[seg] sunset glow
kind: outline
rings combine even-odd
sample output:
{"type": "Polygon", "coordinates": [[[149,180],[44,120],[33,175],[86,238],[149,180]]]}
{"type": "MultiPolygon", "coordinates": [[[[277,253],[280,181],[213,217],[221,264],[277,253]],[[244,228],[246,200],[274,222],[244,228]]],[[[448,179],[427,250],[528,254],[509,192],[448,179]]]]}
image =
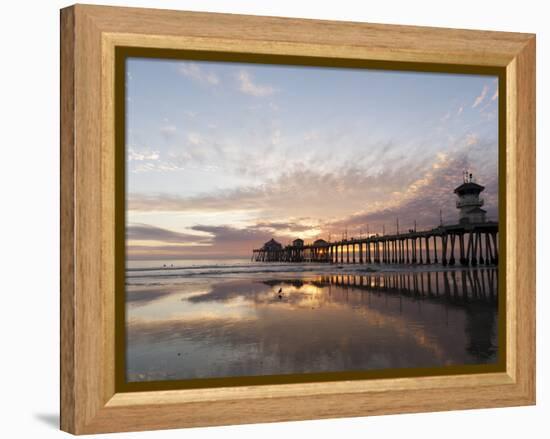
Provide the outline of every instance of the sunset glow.
{"type": "Polygon", "coordinates": [[[249,257],[252,249],[273,238],[286,245],[298,236],[308,242],[317,239],[340,239],[344,233],[355,236],[395,231],[397,217],[402,230],[412,228],[415,220],[419,228],[435,227],[442,221],[454,224],[458,217],[452,190],[461,182],[463,171],[468,168],[485,187],[484,196],[488,219],[498,219],[498,85],[495,77],[487,76],[205,62],[196,62],[131,58],[127,62],[127,258],[160,260],[249,257]]]}

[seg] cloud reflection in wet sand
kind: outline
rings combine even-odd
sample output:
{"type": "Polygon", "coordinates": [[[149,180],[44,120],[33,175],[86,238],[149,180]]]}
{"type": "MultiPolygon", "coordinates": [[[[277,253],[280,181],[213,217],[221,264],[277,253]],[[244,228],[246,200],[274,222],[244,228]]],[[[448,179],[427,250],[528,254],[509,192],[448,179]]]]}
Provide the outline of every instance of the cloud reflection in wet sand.
{"type": "MultiPolygon", "coordinates": [[[[166,286],[159,287],[158,297],[137,308],[128,306],[127,345],[128,380],[135,381],[230,376],[242,376],[413,367],[426,367],[494,362],[496,358],[496,330],[497,314],[495,285],[490,283],[489,270],[479,270],[484,292],[464,277],[465,285],[460,285],[461,275],[451,277],[441,274],[425,273],[411,285],[422,285],[423,289],[407,287],[407,283],[394,278],[393,289],[387,275],[377,282],[374,276],[335,277],[327,276],[302,279],[292,279],[211,281],[206,284],[178,286],[169,291],[166,286]]],[[[152,297],[150,288],[142,297],[152,297]]]]}

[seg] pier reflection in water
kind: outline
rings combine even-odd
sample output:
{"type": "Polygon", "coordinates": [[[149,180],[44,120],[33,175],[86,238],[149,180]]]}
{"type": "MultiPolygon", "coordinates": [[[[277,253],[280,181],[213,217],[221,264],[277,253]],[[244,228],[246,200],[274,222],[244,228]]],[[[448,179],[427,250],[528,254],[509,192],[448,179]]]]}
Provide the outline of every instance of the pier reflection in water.
{"type": "Polygon", "coordinates": [[[166,286],[132,286],[127,291],[127,372],[129,381],[138,381],[364,370],[493,363],[497,361],[498,279],[496,268],[482,268],[450,271],[323,275],[302,278],[287,276],[273,279],[243,278],[228,280],[212,279],[207,282],[166,286]]]}

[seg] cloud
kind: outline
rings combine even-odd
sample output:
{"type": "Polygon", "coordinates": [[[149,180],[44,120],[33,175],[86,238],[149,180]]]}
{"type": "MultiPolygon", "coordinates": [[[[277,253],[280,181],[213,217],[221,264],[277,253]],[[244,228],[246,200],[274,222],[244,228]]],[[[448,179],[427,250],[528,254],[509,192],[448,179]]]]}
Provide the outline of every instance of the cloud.
{"type": "Polygon", "coordinates": [[[272,87],[268,85],[260,85],[253,82],[251,77],[248,72],[242,70],[238,73],[237,78],[240,84],[239,89],[243,93],[257,97],[262,97],[272,95],[276,90],[272,87]]]}
{"type": "Polygon", "coordinates": [[[259,222],[252,226],[251,227],[253,228],[279,231],[280,230],[286,230],[294,232],[300,232],[310,230],[313,226],[310,224],[302,224],[295,222],[259,222]]]}
{"type": "Polygon", "coordinates": [[[489,88],[487,85],[485,85],[482,90],[480,94],[480,95],[477,96],[472,106],[472,108],[475,108],[479,106],[485,99],[487,95],[489,88]]]}
{"type": "Polygon", "coordinates": [[[193,230],[200,232],[205,232],[211,235],[213,245],[225,244],[226,245],[231,243],[238,244],[246,242],[250,242],[267,241],[271,235],[263,230],[258,230],[255,228],[238,228],[230,226],[219,226],[197,225],[192,227],[193,230]]]}
{"type": "Polygon", "coordinates": [[[130,243],[126,245],[126,255],[129,260],[161,260],[215,258],[216,259],[224,259],[234,258],[240,256],[245,257],[251,255],[250,251],[247,253],[243,252],[235,254],[227,253],[222,249],[215,248],[207,245],[203,246],[165,245],[138,245],[130,243]]]}
{"type": "Polygon", "coordinates": [[[291,222],[287,223],[261,222],[250,226],[241,228],[225,225],[218,226],[206,225],[196,225],[189,227],[190,233],[182,233],[146,224],[129,224],[126,229],[127,243],[127,252],[130,259],[160,259],[204,257],[246,257],[250,256],[252,248],[258,247],[273,237],[286,244],[298,234],[311,228],[311,226],[291,222]]]}
{"type": "Polygon", "coordinates": [[[292,236],[278,233],[254,227],[237,228],[232,226],[221,226],[199,225],[192,226],[190,230],[203,234],[200,236],[175,232],[152,226],[141,224],[129,226],[127,230],[128,239],[126,248],[128,258],[133,260],[146,259],[152,260],[177,259],[249,257],[253,248],[260,246],[265,242],[274,237],[284,243],[290,242],[292,236]],[[146,240],[155,241],[150,244],[141,243],[146,240]]]}
{"type": "Polygon", "coordinates": [[[191,132],[186,135],[186,137],[188,142],[194,145],[199,145],[201,142],[201,136],[199,133],[193,132],[191,132]]]}
{"type": "MultiPolygon", "coordinates": [[[[384,225],[387,233],[396,233],[396,219],[399,218],[400,231],[405,231],[414,226],[415,220],[419,230],[435,227],[440,223],[440,210],[445,224],[455,224],[458,220],[458,212],[455,205],[454,189],[460,182],[462,170],[470,170],[485,189],[483,196],[489,219],[497,220],[498,212],[498,177],[495,164],[491,170],[485,163],[477,163],[465,150],[453,156],[442,154],[437,162],[432,165],[432,169],[409,187],[399,202],[389,206],[358,214],[340,220],[334,223],[325,225],[326,229],[331,230],[335,233],[346,228],[353,229],[355,236],[360,227],[364,232],[368,223],[370,233],[381,233],[384,225]]],[[[480,142],[474,136],[466,136],[466,142],[472,148],[486,149],[490,146],[486,143],[480,142]]]]}
{"type": "Polygon", "coordinates": [[[126,238],[131,241],[159,241],[169,243],[176,243],[180,244],[188,242],[208,242],[209,240],[207,237],[196,235],[177,232],[162,228],[146,224],[129,224],[126,229],[126,238]]]}
{"type": "MultiPolygon", "coordinates": [[[[348,166],[350,161],[358,168],[363,167],[369,172],[383,166],[394,166],[395,156],[400,153],[400,147],[389,141],[383,142],[358,134],[354,129],[305,126],[297,130],[291,129],[283,129],[284,123],[268,115],[252,127],[246,123],[242,126],[235,127],[236,132],[225,132],[223,128],[212,129],[186,124],[186,129],[178,127],[177,138],[170,142],[170,147],[162,156],[162,161],[157,161],[154,166],[140,167],[140,172],[150,171],[190,169],[219,170],[220,175],[229,175],[235,180],[261,181],[279,176],[294,169],[306,168],[326,172],[348,166]],[[369,150],[368,154],[359,153],[359,146],[361,150],[369,150]]],[[[429,149],[424,144],[407,147],[416,160],[430,157],[429,149]]],[[[252,118],[259,114],[266,114],[258,110],[252,118]]]]}
{"type": "Polygon", "coordinates": [[[132,148],[128,148],[128,161],[141,161],[154,160],[158,160],[160,156],[158,151],[145,150],[137,151],[132,148]]]}
{"type": "Polygon", "coordinates": [[[178,70],[180,74],[195,81],[206,85],[210,85],[214,86],[219,85],[220,81],[217,75],[212,72],[207,72],[201,67],[195,63],[183,63],[178,70]]]}
{"type": "Polygon", "coordinates": [[[497,88],[494,93],[491,99],[493,101],[494,101],[498,98],[499,94],[498,92],[498,88],[497,88]]]}
{"type": "Polygon", "coordinates": [[[463,113],[464,107],[465,106],[460,106],[457,112],[457,116],[459,116],[463,113]]]}
{"type": "Polygon", "coordinates": [[[161,134],[167,139],[173,138],[177,131],[177,130],[176,126],[172,125],[165,125],[160,128],[160,130],[161,134]]]}
{"type": "Polygon", "coordinates": [[[364,208],[366,202],[374,203],[387,201],[389,194],[400,190],[405,185],[414,180],[416,174],[421,172],[424,164],[397,163],[395,167],[372,173],[368,173],[352,164],[344,166],[325,172],[321,172],[299,167],[285,171],[278,177],[270,179],[259,185],[242,186],[232,189],[220,190],[194,196],[187,197],[170,194],[151,194],[129,193],[128,209],[134,211],[222,211],[243,210],[263,212],[268,217],[282,218],[312,216],[321,218],[327,214],[327,206],[331,206],[329,212],[349,213],[364,208]]]}
{"type": "MultiPolygon", "coordinates": [[[[128,204],[129,211],[142,212],[247,212],[247,218],[258,218],[258,223],[290,223],[292,218],[316,218],[315,222],[309,221],[297,222],[310,225],[312,230],[322,226],[319,221],[328,223],[361,212],[374,212],[404,203],[408,199],[418,195],[419,189],[427,186],[439,168],[450,166],[451,161],[462,156],[466,157],[465,166],[482,170],[482,174],[474,170],[483,180],[487,180],[486,176],[497,172],[497,142],[476,131],[469,131],[440,150],[446,152],[435,155],[421,150],[411,149],[410,154],[395,153],[401,149],[392,147],[391,143],[371,154],[367,154],[339,163],[330,156],[317,158],[313,156],[285,163],[264,154],[263,165],[274,168],[271,174],[248,178],[240,185],[225,189],[218,189],[190,196],[180,196],[173,194],[129,193],[128,204]]],[[[242,153],[239,158],[243,166],[255,166],[259,159],[242,153]]],[[[461,180],[463,165],[455,160],[453,173],[454,182],[461,180]]],[[[220,153],[224,161],[236,160],[229,154],[220,153]]],[[[446,186],[447,196],[452,200],[452,188],[446,186]]],[[[208,164],[211,158],[209,154],[203,161],[208,164]]],[[[438,210],[433,219],[437,225],[438,210]]],[[[242,176],[248,172],[243,167],[242,176]]],[[[258,165],[263,172],[261,161],[258,165]]],[[[236,161],[235,168],[241,166],[236,161]]]]}
{"type": "Polygon", "coordinates": [[[466,135],[465,142],[466,146],[471,146],[477,144],[479,140],[479,138],[476,134],[470,133],[469,133],[466,135]]]}
{"type": "Polygon", "coordinates": [[[321,172],[299,167],[285,171],[278,177],[267,180],[263,184],[238,187],[233,189],[221,190],[189,197],[185,197],[169,194],[143,194],[133,193],[129,194],[128,209],[134,211],[221,211],[244,210],[260,212],[267,218],[316,217],[322,218],[327,215],[344,215],[364,209],[366,205],[388,204],[405,187],[413,183],[426,169],[426,163],[411,164],[396,160],[394,167],[369,173],[351,164],[325,172],[321,172]]]}

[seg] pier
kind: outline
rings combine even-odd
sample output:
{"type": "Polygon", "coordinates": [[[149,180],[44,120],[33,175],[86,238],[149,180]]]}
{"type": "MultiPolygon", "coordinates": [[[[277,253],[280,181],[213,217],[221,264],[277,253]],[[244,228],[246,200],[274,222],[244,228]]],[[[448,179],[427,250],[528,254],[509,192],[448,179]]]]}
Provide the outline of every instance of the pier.
{"type": "Polygon", "coordinates": [[[442,226],[426,231],[410,231],[406,233],[379,236],[375,235],[362,238],[353,238],[332,242],[318,240],[310,244],[295,243],[284,247],[273,240],[261,248],[253,250],[252,260],[259,262],[301,262],[347,264],[439,264],[452,266],[459,264],[464,266],[493,265],[498,264],[498,222],[486,222],[485,223],[442,226]]]}

